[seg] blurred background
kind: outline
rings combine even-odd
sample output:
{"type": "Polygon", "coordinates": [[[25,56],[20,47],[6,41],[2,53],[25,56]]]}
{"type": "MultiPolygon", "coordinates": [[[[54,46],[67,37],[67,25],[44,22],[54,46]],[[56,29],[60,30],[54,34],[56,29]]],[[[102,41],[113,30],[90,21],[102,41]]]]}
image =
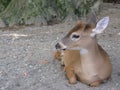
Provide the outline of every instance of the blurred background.
{"type": "Polygon", "coordinates": [[[10,27],[16,25],[50,25],[62,22],[64,22],[72,20],[78,20],[78,18],[83,17],[85,17],[88,12],[94,11],[96,14],[99,13],[101,3],[105,2],[110,3],[117,4],[115,3],[120,3],[120,1],[118,0],[0,0],[0,24],[2,24],[1,27],[10,27]]]}

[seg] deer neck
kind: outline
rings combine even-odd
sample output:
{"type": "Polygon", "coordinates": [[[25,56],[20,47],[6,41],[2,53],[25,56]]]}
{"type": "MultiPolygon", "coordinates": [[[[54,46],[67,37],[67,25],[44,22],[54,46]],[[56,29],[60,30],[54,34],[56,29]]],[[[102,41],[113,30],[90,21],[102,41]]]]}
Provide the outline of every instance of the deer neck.
{"type": "Polygon", "coordinates": [[[87,60],[91,61],[98,60],[96,59],[101,58],[100,52],[98,46],[97,41],[95,40],[93,40],[89,45],[84,47],[80,49],[81,61],[83,60],[83,61],[87,60]]]}
{"type": "Polygon", "coordinates": [[[90,73],[88,74],[93,77],[94,76],[98,74],[98,70],[102,62],[103,63],[102,59],[103,60],[101,55],[99,49],[98,45],[96,41],[91,42],[88,46],[87,46],[83,48],[83,52],[85,48],[85,52],[87,53],[81,53],[82,51],[81,52],[82,48],[80,51],[80,55],[81,67],[83,73],[88,73],[86,74],[90,73]]]}

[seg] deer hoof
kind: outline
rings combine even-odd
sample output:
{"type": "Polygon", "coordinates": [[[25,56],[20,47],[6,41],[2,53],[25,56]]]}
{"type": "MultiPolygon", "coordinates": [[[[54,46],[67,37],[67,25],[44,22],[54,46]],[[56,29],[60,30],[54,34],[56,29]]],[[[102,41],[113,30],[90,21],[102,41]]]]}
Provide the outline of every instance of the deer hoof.
{"type": "Polygon", "coordinates": [[[88,85],[92,87],[97,87],[102,83],[99,81],[95,81],[97,82],[94,82],[90,84],[88,85]]]}
{"type": "Polygon", "coordinates": [[[72,77],[74,78],[70,78],[69,81],[70,84],[74,84],[78,82],[77,81],[76,78],[72,77]]]}

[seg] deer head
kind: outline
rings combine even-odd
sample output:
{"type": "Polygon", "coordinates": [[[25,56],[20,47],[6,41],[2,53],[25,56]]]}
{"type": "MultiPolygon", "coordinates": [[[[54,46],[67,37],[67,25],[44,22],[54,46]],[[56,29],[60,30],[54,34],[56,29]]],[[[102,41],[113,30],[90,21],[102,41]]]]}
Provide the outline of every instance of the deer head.
{"type": "Polygon", "coordinates": [[[57,43],[55,47],[57,48],[55,49],[63,49],[61,50],[70,49],[85,48],[89,47],[89,46],[93,44],[91,43],[97,43],[96,40],[96,34],[99,34],[103,32],[107,26],[109,21],[109,17],[104,17],[104,18],[100,20],[96,23],[96,16],[94,14],[90,14],[87,18],[87,20],[85,21],[81,21],[79,20],[76,24],[70,31],[62,40],[61,38],[61,42],[57,43]]]}

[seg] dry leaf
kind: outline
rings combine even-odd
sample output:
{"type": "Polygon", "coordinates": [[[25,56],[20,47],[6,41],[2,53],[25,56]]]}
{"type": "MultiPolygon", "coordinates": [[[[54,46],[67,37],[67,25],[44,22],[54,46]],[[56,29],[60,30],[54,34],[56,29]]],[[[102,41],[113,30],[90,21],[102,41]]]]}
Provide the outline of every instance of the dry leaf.
{"type": "Polygon", "coordinates": [[[48,64],[48,60],[44,60],[39,63],[43,64],[48,64]]]}
{"type": "Polygon", "coordinates": [[[24,72],[24,76],[27,77],[28,75],[28,73],[26,72],[24,72]]]}

